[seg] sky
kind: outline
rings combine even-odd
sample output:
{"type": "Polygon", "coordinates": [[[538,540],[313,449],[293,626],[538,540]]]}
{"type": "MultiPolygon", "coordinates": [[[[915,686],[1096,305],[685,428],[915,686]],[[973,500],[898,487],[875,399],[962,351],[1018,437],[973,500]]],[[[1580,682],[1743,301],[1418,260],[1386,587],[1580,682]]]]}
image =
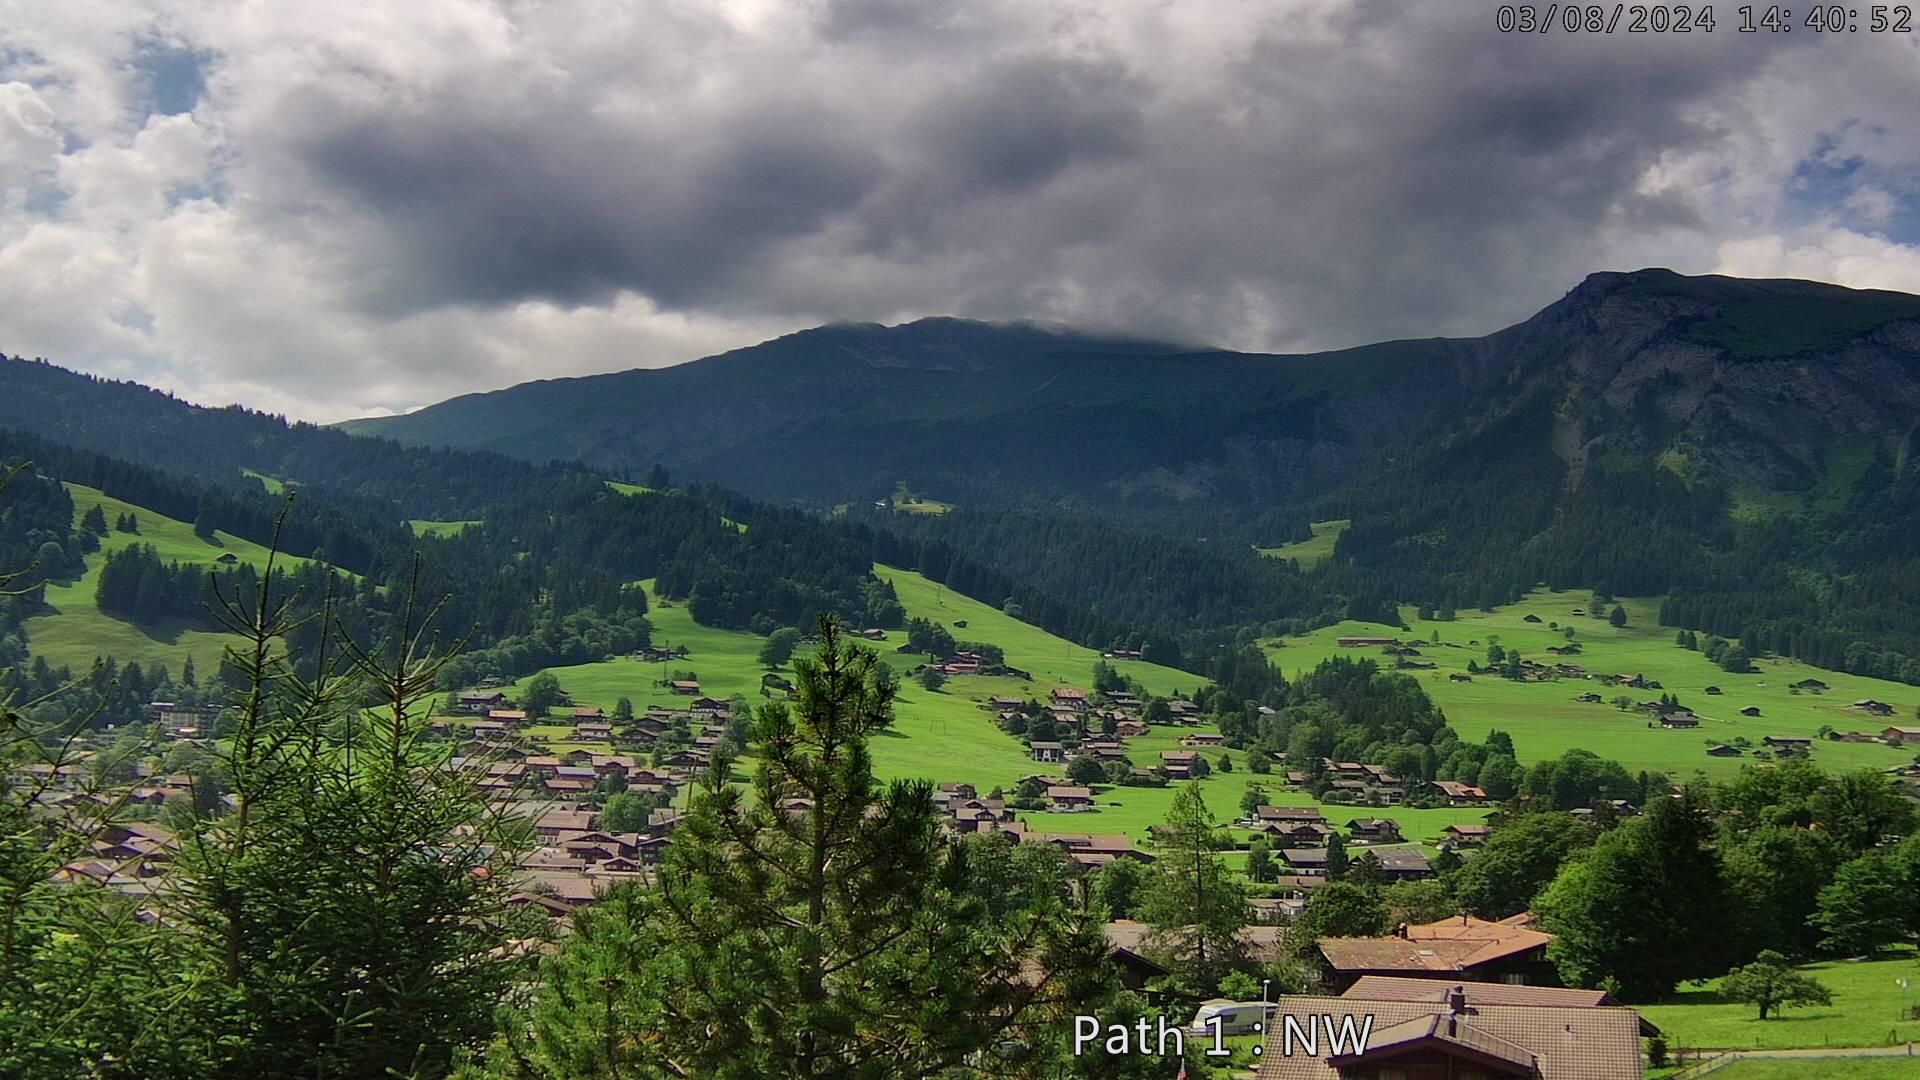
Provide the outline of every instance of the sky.
{"type": "Polygon", "coordinates": [[[1920,293],[1920,34],[1736,34],[1731,4],[1713,34],[1504,34],[1479,0],[667,0],[411,0],[393,4],[252,0],[0,0],[0,351],[154,385],[207,405],[237,402],[316,422],[405,411],[451,396],[537,379],[678,363],[833,320],[899,322],[926,315],[1029,319],[1261,351],[1309,351],[1398,337],[1482,334],[1525,318],[1597,271],[1666,266],[1683,272],[1802,277],[1920,293]]]}

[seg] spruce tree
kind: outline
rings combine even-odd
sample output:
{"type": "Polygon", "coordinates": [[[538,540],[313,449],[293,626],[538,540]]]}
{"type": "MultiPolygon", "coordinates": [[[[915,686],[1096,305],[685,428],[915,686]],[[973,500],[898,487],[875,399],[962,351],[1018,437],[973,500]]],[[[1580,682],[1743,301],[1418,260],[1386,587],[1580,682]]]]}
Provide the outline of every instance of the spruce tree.
{"type": "Polygon", "coordinates": [[[893,694],[878,679],[879,660],[825,618],[814,656],[793,661],[796,700],[760,706],[752,734],[758,762],[751,797],[726,781],[730,762],[716,757],[665,857],[655,890],[620,897],[604,919],[597,911],[562,949],[523,1027],[512,1025],[500,1058],[545,1078],[700,1076],[717,1078],[934,1076],[1017,1043],[1050,1057],[1069,1042],[1071,1012],[1089,1002],[1118,1005],[1096,921],[1046,889],[1020,891],[1023,898],[994,919],[981,893],[1004,885],[975,873],[964,847],[944,834],[926,781],[877,782],[867,743],[893,723],[893,694]]]}
{"type": "Polygon", "coordinates": [[[1142,919],[1154,926],[1150,942],[1192,992],[1211,993],[1222,975],[1246,964],[1246,951],[1239,935],[1249,921],[1250,911],[1244,886],[1217,855],[1221,831],[1204,801],[1199,784],[1188,783],[1181,786],[1168,811],[1166,824],[1155,833],[1156,855],[1152,878],[1141,900],[1142,919]]]}

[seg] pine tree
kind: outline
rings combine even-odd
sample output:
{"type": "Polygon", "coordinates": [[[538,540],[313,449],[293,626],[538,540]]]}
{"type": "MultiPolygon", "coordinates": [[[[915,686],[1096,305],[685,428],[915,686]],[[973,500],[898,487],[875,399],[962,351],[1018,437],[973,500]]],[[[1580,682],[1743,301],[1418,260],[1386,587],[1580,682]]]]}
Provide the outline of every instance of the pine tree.
{"type": "Polygon", "coordinates": [[[1221,833],[1202,796],[1200,784],[1182,784],[1168,811],[1166,824],[1155,833],[1156,853],[1152,880],[1141,901],[1142,918],[1154,927],[1150,942],[1195,992],[1211,993],[1221,975],[1247,962],[1240,932],[1247,924],[1250,912],[1244,887],[1216,854],[1221,833]]]}
{"type": "Polygon", "coordinates": [[[893,699],[875,678],[879,660],[823,618],[815,655],[793,661],[796,701],[765,704],[756,713],[754,798],[727,784],[723,754],[702,783],[660,869],[657,892],[622,897],[609,920],[594,919],[561,950],[553,992],[542,990],[528,1023],[530,1043],[511,1047],[510,1056],[545,1077],[696,1075],[715,1078],[932,1076],[1013,1040],[1050,1053],[1066,1043],[1072,1000],[1109,1001],[1111,976],[1099,961],[1106,948],[1091,913],[1070,913],[1061,898],[1030,897],[995,920],[980,895],[994,884],[976,876],[963,847],[944,835],[927,781],[876,782],[867,742],[893,723],[893,699]],[[791,813],[782,805],[798,799],[807,809],[791,813]]]}

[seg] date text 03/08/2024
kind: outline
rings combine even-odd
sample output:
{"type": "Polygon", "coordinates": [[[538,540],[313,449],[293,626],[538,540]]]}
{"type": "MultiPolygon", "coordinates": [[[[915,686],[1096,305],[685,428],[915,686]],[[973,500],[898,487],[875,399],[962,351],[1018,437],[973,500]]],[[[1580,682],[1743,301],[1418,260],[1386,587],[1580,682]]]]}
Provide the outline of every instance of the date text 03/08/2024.
{"type": "Polygon", "coordinates": [[[1748,34],[1784,34],[1796,31],[1831,34],[1910,34],[1914,32],[1913,4],[1722,5],[1655,4],[1553,4],[1501,4],[1495,10],[1495,28],[1499,33],[1634,34],[1712,33],[1726,29],[1748,34]]]}
{"type": "Polygon", "coordinates": [[[1075,1057],[1091,1053],[1185,1057],[1187,1035],[1206,1042],[1206,1056],[1229,1056],[1232,1052],[1224,1041],[1230,1034],[1265,1034],[1271,1025],[1279,1037],[1249,1048],[1255,1056],[1271,1051],[1283,1055],[1334,1056],[1364,1052],[1373,1027],[1374,1015],[1285,1014],[1254,1022],[1239,1030],[1229,1027],[1225,1017],[1214,1016],[1190,1028],[1169,1024],[1164,1016],[1156,1017],[1151,1025],[1147,1017],[1138,1017],[1132,1025],[1104,1022],[1098,1017],[1083,1014],[1075,1017],[1073,1051],[1075,1057]]]}

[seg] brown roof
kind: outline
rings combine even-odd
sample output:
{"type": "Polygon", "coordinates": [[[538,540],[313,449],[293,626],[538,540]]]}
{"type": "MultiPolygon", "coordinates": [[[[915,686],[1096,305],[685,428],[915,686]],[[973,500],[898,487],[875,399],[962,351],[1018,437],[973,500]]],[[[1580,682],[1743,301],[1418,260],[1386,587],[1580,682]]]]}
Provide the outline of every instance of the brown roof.
{"type": "Polygon", "coordinates": [[[1380,938],[1323,938],[1318,942],[1321,953],[1336,971],[1358,972],[1405,971],[1462,971],[1546,946],[1553,936],[1527,927],[1530,915],[1494,922],[1463,916],[1435,923],[1407,926],[1400,936],[1380,938]]]}
{"type": "MultiPolygon", "coordinates": [[[[1437,1003],[1444,1004],[1455,987],[1461,989],[1470,1003],[1478,1005],[1497,1005],[1523,1007],[1588,1008],[1612,1007],[1620,1004],[1603,990],[1544,987],[1498,983],[1366,975],[1359,977],[1343,996],[1358,999],[1437,1003]]],[[[1639,1026],[1644,1037],[1659,1034],[1658,1028],[1642,1018],[1639,1026]]]]}
{"type": "Polygon", "coordinates": [[[1466,1012],[1450,1025],[1445,1004],[1384,999],[1283,996],[1278,1000],[1257,1077],[1261,1080],[1338,1080],[1341,1072],[1330,1060],[1344,1064],[1392,1057],[1395,1050],[1432,1045],[1458,1056],[1536,1069],[1540,1080],[1638,1080],[1642,1076],[1638,1016],[1630,1009],[1610,1007],[1568,1007],[1477,1004],[1469,991],[1466,1012]],[[1324,1037],[1319,1050],[1327,1050],[1321,1016],[1335,1016],[1335,1023],[1351,1013],[1359,1024],[1371,1017],[1366,1054],[1309,1056],[1296,1036],[1309,1023],[1324,1037]],[[1288,1017],[1296,1017],[1293,1045],[1287,1045],[1288,1017]]]}

